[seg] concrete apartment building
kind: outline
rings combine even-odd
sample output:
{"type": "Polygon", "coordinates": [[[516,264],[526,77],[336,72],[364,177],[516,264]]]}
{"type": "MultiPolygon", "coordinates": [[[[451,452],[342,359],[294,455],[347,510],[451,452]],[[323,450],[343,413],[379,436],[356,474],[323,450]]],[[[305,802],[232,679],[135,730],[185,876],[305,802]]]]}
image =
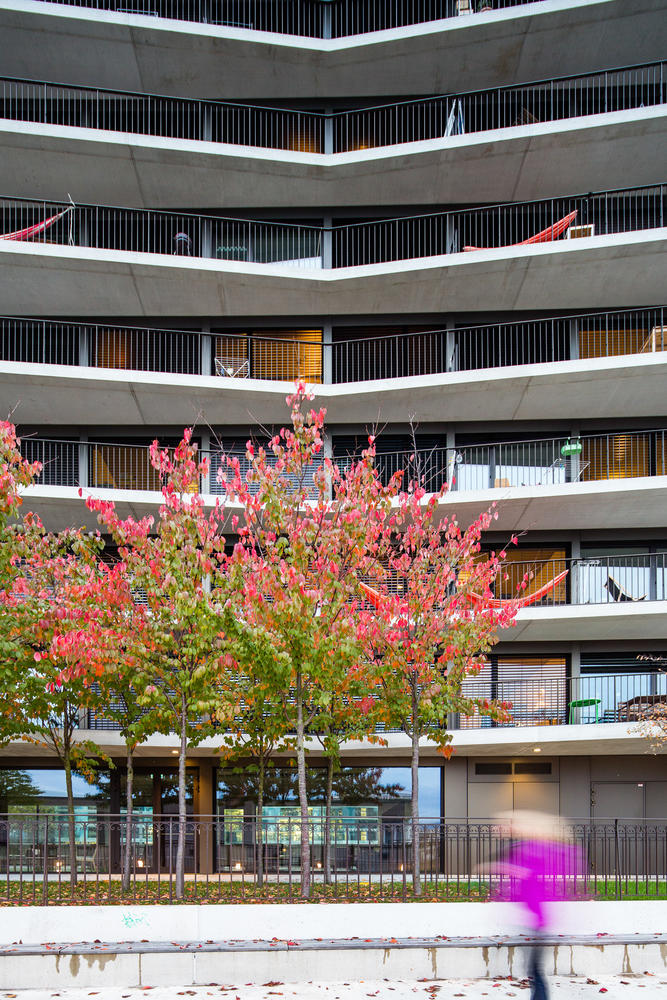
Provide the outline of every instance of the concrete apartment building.
{"type": "MultiPolygon", "coordinates": [[[[98,0],[1,0],[0,216],[0,244],[0,409],[14,414],[28,455],[45,463],[27,502],[52,527],[83,523],[79,489],[114,499],[121,511],[141,515],[160,502],[146,447],[155,436],[172,443],[189,423],[213,465],[205,493],[215,494],[216,444],[242,446],[254,425],[284,422],[286,388],[304,376],[327,412],[332,454],[344,456],[378,423],[381,468],[390,473],[410,450],[409,421],[414,418],[429,483],[451,482],[442,506],[466,521],[497,500],[500,512],[489,546],[521,533],[504,598],[527,569],[532,597],[473,689],[514,703],[511,726],[456,719],[452,761],[424,749],[421,814],[461,821],[486,819],[501,809],[541,807],[578,820],[667,817],[667,765],[650,752],[636,720],[667,697],[667,60],[666,0],[98,0]]],[[[340,792],[341,816],[400,817],[409,811],[409,758],[406,738],[388,733],[386,747],[345,747],[348,798],[340,792]]],[[[62,806],[64,776],[44,751],[17,742],[0,749],[5,813],[62,806]]],[[[221,768],[213,744],[203,744],[190,758],[189,806],[194,814],[238,818],[253,808],[252,783],[221,768]]],[[[137,751],[136,805],[148,816],[175,811],[175,741],[157,736],[137,751]]],[[[119,763],[95,788],[77,782],[80,817],[120,812],[124,783],[121,740],[105,721],[86,717],[81,724],[119,763]]],[[[267,805],[278,818],[294,809],[293,771],[278,767],[267,805]]],[[[189,864],[222,870],[232,859],[222,835],[215,853],[189,864]]],[[[311,780],[316,815],[320,771],[315,753],[311,780]]]]}

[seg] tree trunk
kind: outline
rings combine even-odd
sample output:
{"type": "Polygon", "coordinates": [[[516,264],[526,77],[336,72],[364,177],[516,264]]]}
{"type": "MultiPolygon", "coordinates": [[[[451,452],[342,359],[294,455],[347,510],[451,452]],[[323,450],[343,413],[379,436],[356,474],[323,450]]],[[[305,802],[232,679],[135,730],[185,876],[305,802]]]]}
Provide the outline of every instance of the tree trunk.
{"type": "Polygon", "coordinates": [[[333,790],[334,763],[333,757],[329,756],[327,760],[326,793],[325,810],[324,841],[324,876],[325,884],[331,884],[332,880],[331,861],[332,794],[333,790]]]}
{"type": "Polygon", "coordinates": [[[300,672],[297,677],[296,694],[297,720],[297,765],[298,787],[300,807],[301,883],[301,898],[309,899],[311,878],[310,863],[310,844],[305,755],[305,736],[303,714],[302,687],[300,672]]]}
{"type": "MultiPolygon", "coordinates": [[[[72,778],[72,771],[70,753],[69,740],[65,736],[64,752],[63,756],[64,760],[64,764],[66,787],[68,822],[69,855],[70,867],[70,884],[73,890],[77,884],[77,876],[76,835],[74,809],[74,802],[72,778]]],[[[67,718],[63,721],[67,726],[67,718]]]]}
{"type": "Polygon", "coordinates": [[[132,817],[133,791],[133,752],[128,744],[127,749],[126,806],[125,837],[125,846],[123,863],[122,886],[123,891],[127,892],[130,888],[131,876],[133,830],[132,817]]]}
{"type": "Polygon", "coordinates": [[[178,780],[178,830],[175,872],[175,880],[176,898],[181,900],[184,896],[184,872],[185,850],[186,816],[186,788],[187,708],[184,694],[181,699],[180,738],[178,780]]]}
{"type": "Polygon", "coordinates": [[[413,891],[416,896],[421,896],[422,889],[420,867],[420,840],[418,787],[419,767],[419,730],[415,723],[416,711],[416,706],[413,712],[411,772],[412,776],[411,802],[412,846],[413,891]]]}
{"type": "Polygon", "coordinates": [[[262,885],[264,876],[264,842],[263,819],[264,786],[265,780],[265,760],[263,754],[260,754],[259,764],[257,809],[255,833],[255,841],[258,853],[257,858],[257,868],[256,877],[257,885],[262,885]]]}

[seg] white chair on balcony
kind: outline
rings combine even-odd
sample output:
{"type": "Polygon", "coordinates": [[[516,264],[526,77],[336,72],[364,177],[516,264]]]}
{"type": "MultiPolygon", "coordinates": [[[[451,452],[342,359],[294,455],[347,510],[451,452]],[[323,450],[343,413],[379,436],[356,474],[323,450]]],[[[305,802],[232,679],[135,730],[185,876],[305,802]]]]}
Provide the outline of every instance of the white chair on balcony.
{"type": "Polygon", "coordinates": [[[215,357],[215,371],[217,376],[229,378],[249,378],[249,361],[247,358],[215,357]]]}

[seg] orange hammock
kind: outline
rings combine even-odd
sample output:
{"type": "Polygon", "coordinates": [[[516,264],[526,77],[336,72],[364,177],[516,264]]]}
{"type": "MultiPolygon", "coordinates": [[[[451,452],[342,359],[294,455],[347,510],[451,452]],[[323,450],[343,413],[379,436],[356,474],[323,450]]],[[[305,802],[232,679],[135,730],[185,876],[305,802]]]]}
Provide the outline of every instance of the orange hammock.
{"type": "MultiPolygon", "coordinates": [[[[577,216],[577,210],[575,210],[546,229],[527,239],[518,243],[507,246],[518,246],[534,244],[553,241],[562,235],[569,227],[577,216]]],[[[466,252],[493,248],[485,248],[473,246],[465,246],[462,252],[466,252]]]]}
{"type": "MultiPolygon", "coordinates": [[[[516,598],[515,600],[495,598],[486,599],[481,595],[471,592],[466,595],[470,603],[476,606],[485,605],[494,609],[500,609],[506,605],[516,603],[521,608],[535,603],[563,582],[569,571],[566,569],[535,591],[525,596],[516,598]]],[[[364,583],[360,583],[360,588],[365,596],[373,606],[379,609],[381,605],[381,594],[364,583]]]]}

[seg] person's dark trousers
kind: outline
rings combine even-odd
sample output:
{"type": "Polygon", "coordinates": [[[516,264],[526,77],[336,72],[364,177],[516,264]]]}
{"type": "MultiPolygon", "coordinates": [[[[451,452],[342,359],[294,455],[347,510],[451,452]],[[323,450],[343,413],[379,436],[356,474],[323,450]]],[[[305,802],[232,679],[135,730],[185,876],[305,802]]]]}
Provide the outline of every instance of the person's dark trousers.
{"type": "Polygon", "coordinates": [[[548,996],[546,982],[542,969],[542,950],[540,944],[535,944],[532,948],[529,963],[529,977],[531,981],[531,1000],[547,1000],[548,996]]]}

